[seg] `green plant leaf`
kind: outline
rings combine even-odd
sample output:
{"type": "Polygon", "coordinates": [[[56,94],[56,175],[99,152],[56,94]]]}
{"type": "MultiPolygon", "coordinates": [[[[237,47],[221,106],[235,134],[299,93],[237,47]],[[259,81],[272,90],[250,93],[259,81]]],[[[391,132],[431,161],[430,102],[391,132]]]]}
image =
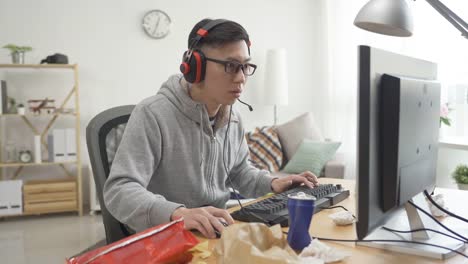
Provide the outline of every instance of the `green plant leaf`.
{"type": "Polygon", "coordinates": [[[445,117],[441,117],[440,119],[441,123],[443,123],[448,126],[452,125],[451,124],[450,121],[451,120],[445,117]]]}
{"type": "Polygon", "coordinates": [[[466,165],[461,164],[457,166],[455,170],[452,174],[453,179],[458,183],[464,184],[468,184],[468,166],[466,165]]]}
{"type": "Polygon", "coordinates": [[[9,50],[10,50],[11,53],[23,52],[32,51],[32,47],[28,46],[18,46],[14,44],[8,44],[2,47],[9,50]]]}

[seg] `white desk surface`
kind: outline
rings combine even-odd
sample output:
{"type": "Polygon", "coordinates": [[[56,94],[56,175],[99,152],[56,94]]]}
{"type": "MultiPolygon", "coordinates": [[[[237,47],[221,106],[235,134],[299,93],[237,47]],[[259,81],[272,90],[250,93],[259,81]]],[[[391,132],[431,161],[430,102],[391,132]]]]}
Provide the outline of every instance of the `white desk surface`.
{"type": "Polygon", "coordinates": [[[439,140],[439,147],[442,148],[447,148],[464,150],[468,150],[468,137],[445,137],[439,140]]]}

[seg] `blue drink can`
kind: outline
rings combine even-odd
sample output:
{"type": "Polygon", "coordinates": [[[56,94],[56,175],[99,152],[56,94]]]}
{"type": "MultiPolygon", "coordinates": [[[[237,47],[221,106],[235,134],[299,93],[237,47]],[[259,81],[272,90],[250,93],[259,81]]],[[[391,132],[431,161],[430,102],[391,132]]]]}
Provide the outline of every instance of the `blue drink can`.
{"type": "Polygon", "coordinates": [[[301,250],[310,244],[311,240],[309,233],[309,228],[314,210],[316,197],[300,192],[298,193],[288,195],[288,200],[289,224],[289,229],[287,239],[290,246],[295,250],[301,250]]]}

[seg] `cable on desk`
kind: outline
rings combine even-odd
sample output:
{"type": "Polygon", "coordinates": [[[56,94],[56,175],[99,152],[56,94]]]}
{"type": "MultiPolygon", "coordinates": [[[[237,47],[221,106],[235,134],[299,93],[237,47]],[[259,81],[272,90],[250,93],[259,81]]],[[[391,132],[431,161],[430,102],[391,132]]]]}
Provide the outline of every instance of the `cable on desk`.
{"type": "Polygon", "coordinates": [[[457,237],[444,233],[440,231],[428,228],[423,228],[411,230],[397,230],[382,226],[382,229],[392,232],[399,233],[411,233],[423,231],[431,231],[448,237],[459,241],[464,243],[468,243],[468,242],[461,239],[457,237]]]}
{"type": "Polygon", "coordinates": [[[468,223],[468,219],[464,218],[449,211],[442,207],[434,201],[427,191],[426,189],[424,192],[424,194],[428,200],[440,210],[451,216],[460,220],[468,223]]]}
{"type": "MultiPolygon", "coordinates": [[[[365,240],[333,239],[329,238],[313,237],[320,240],[328,241],[341,242],[380,242],[403,243],[409,243],[418,244],[436,247],[451,251],[464,257],[468,259],[468,255],[453,249],[435,244],[417,241],[396,240],[376,239],[369,240],[365,240]]],[[[457,233],[438,221],[437,219],[423,209],[413,203],[409,201],[410,204],[427,215],[440,225],[445,229],[461,238],[458,238],[444,233],[440,231],[427,228],[418,229],[406,231],[395,230],[385,227],[381,227],[384,229],[391,232],[404,233],[409,233],[428,230],[434,232],[441,234],[459,241],[464,243],[468,243],[468,240],[463,236],[457,233]]],[[[342,206],[333,206],[331,207],[325,207],[320,209],[328,209],[341,208],[347,211],[349,211],[348,209],[342,206]]],[[[287,234],[289,233],[283,230],[283,234],[287,234]]],[[[425,195],[427,192],[425,190],[425,195]]],[[[356,217],[353,215],[354,219],[356,217]]]]}
{"type": "MultiPolygon", "coordinates": [[[[436,247],[451,251],[464,257],[468,259],[468,255],[466,255],[463,253],[453,249],[446,247],[430,243],[423,242],[417,241],[396,240],[380,239],[358,240],[360,239],[337,239],[327,238],[317,237],[313,237],[313,238],[325,241],[340,242],[351,242],[355,243],[360,242],[381,242],[402,243],[407,243],[418,244],[436,247]]],[[[288,233],[289,232],[283,231],[283,233],[287,235],[288,233]]]]}
{"type": "Polygon", "coordinates": [[[428,216],[438,224],[448,231],[457,236],[465,241],[465,243],[468,242],[468,239],[462,235],[454,231],[443,224],[437,219],[434,217],[429,213],[420,207],[415,204],[411,201],[408,201],[408,203],[428,216]]]}
{"type": "Polygon", "coordinates": [[[430,243],[423,242],[417,241],[394,240],[380,239],[362,240],[358,240],[338,239],[331,239],[327,238],[313,237],[320,240],[328,241],[343,242],[381,242],[402,243],[407,243],[418,244],[436,247],[448,250],[455,253],[460,255],[468,259],[468,255],[465,254],[456,250],[446,247],[430,243]]]}

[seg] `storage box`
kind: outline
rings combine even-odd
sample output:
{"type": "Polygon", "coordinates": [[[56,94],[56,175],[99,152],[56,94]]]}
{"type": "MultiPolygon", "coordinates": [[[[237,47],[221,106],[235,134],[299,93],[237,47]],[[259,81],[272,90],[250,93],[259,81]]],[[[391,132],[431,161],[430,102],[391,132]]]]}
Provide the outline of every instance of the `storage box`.
{"type": "Polygon", "coordinates": [[[23,180],[6,180],[4,181],[0,181],[0,216],[11,215],[17,215],[22,214],[23,209],[22,202],[22,191],[23,180]]]}
{"type": "Polygon", "coordinates": [[[24,202],[24,213],[44,213],[74,211],[78,209],[77,194],[77,184],[75,180],[37,180],[33,181],[29,181],[23,186],[24,202]]]}

